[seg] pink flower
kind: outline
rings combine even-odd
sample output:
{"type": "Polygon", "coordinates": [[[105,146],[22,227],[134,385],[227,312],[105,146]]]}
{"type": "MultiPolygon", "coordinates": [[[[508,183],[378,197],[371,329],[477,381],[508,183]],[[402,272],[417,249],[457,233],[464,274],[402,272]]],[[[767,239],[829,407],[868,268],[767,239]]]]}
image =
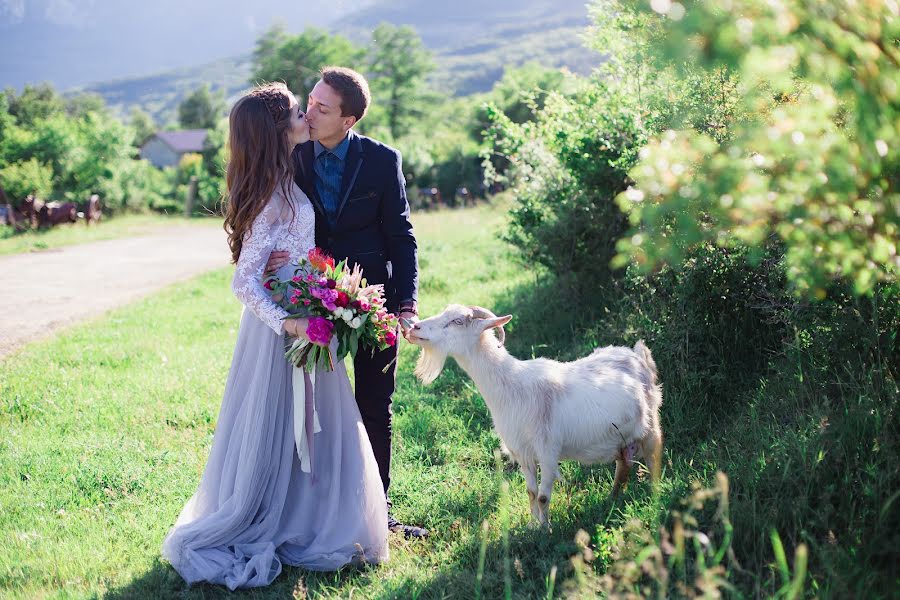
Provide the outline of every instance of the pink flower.
{"type": "Polygon", "coordinates": [[[311,317],[307,326],[306,333],[310,340],[315,344],[324,346],[329,344],[331,339],[334,326],[332,322],[322,317],[311,317]]]}
{"type": "Polygon", "coordinates": [[[305,306],[309,306],[311,304],[311,300],[309,299],[305,299],[304,298],[303,303],[305,306]]]}
{"type": "Polygon", "coordinates": [[[387,331],[385,334],[385,342],[390,346],[394,346],[396,342],[396,334],[392,331],[387,331]]]}
{"type": "Polygon", "coordinates": [[[293,282],[301,282],[302,280],[303,279],[299,276],[294,276],[292,279],[293,282]]]}
{"type": "Polygon", "coordinates": [[[323,306],[333,312],[336,307],[335,303],[338,298],[338,292],[332,289],[322,288],[313,288],[309,291],[314,297],[321,300],[323,306]]]}
{"type": "Polygon", "coordinates": [[[311,283],[312,282],[314,281],[314,278],[312,274],[308,274],[305,279],[306,281],[311,283]]]}
{"type": "Polygon", "coordinates": [[[297,304],[299,300],[303,293],[299,290],[294,290],[291,295],[290,298],[290,303],[293,304],[297,304]]]}

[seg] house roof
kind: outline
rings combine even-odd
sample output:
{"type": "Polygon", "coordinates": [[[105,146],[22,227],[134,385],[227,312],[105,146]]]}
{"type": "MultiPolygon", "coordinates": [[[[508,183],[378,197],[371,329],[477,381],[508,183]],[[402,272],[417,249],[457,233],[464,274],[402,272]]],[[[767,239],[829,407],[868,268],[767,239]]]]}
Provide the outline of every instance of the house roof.
{"type": "Polygon", "coordinates": [[[191,130],[159,131],[155,135],[166,144],[174,151],[178,153],[193,152],[199,152],[203,151],[208,132],[204,129],[195,129],[191,130]]]}

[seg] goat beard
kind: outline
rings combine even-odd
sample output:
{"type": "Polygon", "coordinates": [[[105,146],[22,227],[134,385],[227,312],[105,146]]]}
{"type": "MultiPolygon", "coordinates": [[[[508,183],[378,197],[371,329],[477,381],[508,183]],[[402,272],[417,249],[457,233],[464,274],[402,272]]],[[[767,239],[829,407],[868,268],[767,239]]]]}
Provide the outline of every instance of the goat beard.
{"type": "Polygon", "coordinates": [[[442,370],[447,357],[447,353],[442,351],[428,348],[422,345],[420,355],[414,371],[416,375],[422,383],[427,385],[431,383],[438,377],[442,370]]]}

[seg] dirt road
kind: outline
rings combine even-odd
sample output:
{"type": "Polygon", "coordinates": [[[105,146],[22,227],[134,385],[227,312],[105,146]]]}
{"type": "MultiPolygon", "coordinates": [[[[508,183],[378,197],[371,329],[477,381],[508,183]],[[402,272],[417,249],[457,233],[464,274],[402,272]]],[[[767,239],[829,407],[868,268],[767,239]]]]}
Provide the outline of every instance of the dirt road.
{"type": "Polygon", "coordinates": [[[160,230],[136,237],[91,243],[40,252],[0,257],[0,359],[25,343],[49,335],[58,330],[132,301],[170,284],[228,264],[230,257],[222,228],[205,226],[192,226],[160,230]]]}

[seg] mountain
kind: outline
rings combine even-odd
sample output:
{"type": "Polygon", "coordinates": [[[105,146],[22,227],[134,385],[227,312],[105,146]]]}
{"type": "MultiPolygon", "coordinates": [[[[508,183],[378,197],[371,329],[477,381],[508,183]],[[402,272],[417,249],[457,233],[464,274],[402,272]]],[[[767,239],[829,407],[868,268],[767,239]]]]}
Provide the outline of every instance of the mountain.
{"type": "Polygon", "coordinates": [[[505,68],[535,61],[550,67],[566,67],[575,72],[588,73],[602,60],[598,54],[584,47],[581,36],[590,23],[585,0],[555,0],[551,2],[538,0],[455,0],[445,3],[431,3],[424,0],[382,0],[366,8],[349,13],[334,24],[333,29],[357,41],[367,42],[376,24],[384,21],[399,25],[409,25],[416,29],[427,46],[435,52],[438,70],[433,79],[440,89],[459,95],[488,90],[502,75],[505,68]]]}
{"type": "MultiPolygon", "coordinates": [[[[337,0],[329,3],[331,12],[315,15],[315,22],[298,17],[285,21],[289,31],[299,32],[306,26],[328,21],[326,29],[346,36],[360,44],[369,44],[373,29],[381,22],[413,26],[436,56],[437,69],[431,79],[436,88],[454,96],[489,90],[507,68],[533,61],[552,67],[564,67],[579,73],[588,73],[602,60],[599,55],[583,46],[581,36],[589,23],[585,0],[455,0],[446,4],[424,0],[366,0],[352,4],[337,0]]],[[[141,106],[162,123],[173,120],[177,105],[186,94],[204,83],[232,98],[246,88],[252,72],[249,52],[260,29],[245,26],[246,32],[233,33],[235,51],[213,54],[211,50],[223,36],[204,25],[196,39],[184,47],[190,54],[182,57],[184,65],[140,77],[117,78],[111,75],[104,83],[78,86],[71,91],[98,92],[117,112],[126,113],[131,106],[141,106]]],[[[221,4],[223,11],[236,2],[232,0],[178,0],[191,6],[188,15],[209,16],[211,4],[221,4]]],[[[161,27],[146,13],[138,11],[141,21],[146,20],[154,36],[163,36],[161,27]]],[[[3,6],[16,0],[0,0],[0,35],[4,16],[3,6]]],[[[95,7],[115,0],[80,0],[95,7]]],[[[172,6],[176,0],[156,0],[147,4],[172,6]]],[[[36,5],[57,3],[63,0],[35,0],[36,5]]],[[[120,57],[112,55],[107,45],[107,61],[116,62],[120,57]]],[[[183,37],[174,36],[172,46],[178,49],[183,37]]],[[[259,0],[259,6],[275,6],[270,0],[259,0]]],[[[259,14],[259,10],[242,6],[241,10],[259,14]]],[[[232,14],[226,21],[235,32],[232,14]]],[[[108,15],[102,23],[113,23],[113,17],[108,15]]],[[[179,16],[182,21],[192,20],[189,16],[179,16]]],[[[102,11],[94,11],[93,15],[99,19],[102,11]]],[[[70,5],[78,0],[65,0],[70,5]]],[[[125,72],[138,73],[138,68],[125,72]]],[[[0,49],[8,43],[3,39],[0,49]]]]}
{"type": "Polygon", "coordinates": [[[343,0],[303,5],[284,0],[46,0],[0,0],[0,86],[21,87],[24,83],[46,81],[61,89],[126,77],[141,76],[209,63],[218,59],[246,54],[252,50],[256,38],[277,19],[283,21],[290,30],[300,30],[309,25],[325,26],[349,11],[365,6],[373,0],[351,2],[343,0]]]}

